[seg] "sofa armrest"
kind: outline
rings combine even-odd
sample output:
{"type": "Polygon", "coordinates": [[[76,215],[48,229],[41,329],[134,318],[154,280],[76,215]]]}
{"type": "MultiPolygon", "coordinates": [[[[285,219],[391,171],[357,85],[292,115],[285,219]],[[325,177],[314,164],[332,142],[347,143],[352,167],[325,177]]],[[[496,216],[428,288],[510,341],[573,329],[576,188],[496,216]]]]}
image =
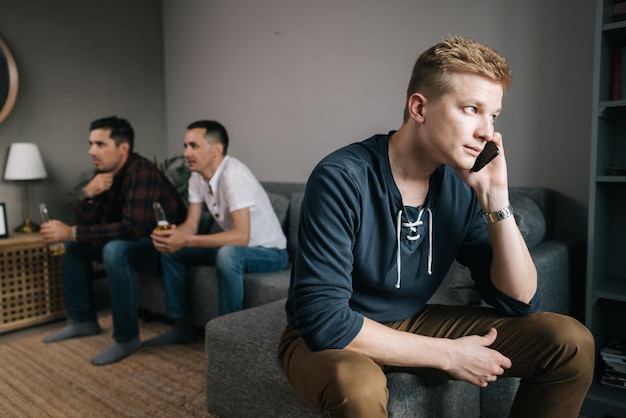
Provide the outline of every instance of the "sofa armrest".
{"type": "Polygon", "coordinates": [[[540,292],[541,301],[540,310],[554,312],[564,314],[571,314],[571,293],[570,295],[572,272],[572,257],[574,245],[573,242],[552,239],[545,241],[532,248],[530,252],[537,270],[538,280],[538,288],[540,292]]]}

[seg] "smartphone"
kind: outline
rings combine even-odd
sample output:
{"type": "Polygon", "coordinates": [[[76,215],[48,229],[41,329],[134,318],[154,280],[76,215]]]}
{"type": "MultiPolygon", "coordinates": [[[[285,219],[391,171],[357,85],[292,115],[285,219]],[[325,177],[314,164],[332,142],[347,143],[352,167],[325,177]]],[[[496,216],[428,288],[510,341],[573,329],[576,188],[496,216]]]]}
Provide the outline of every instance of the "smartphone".
{"type": "Polygon", "coordinates": [[[483,150],[478,156],[473,167],[472,166],[471,171],[476,172],[480,170],[492,160],[499,155],[499,150],[493,141],[488,141],[485,145],[483,150]]]}

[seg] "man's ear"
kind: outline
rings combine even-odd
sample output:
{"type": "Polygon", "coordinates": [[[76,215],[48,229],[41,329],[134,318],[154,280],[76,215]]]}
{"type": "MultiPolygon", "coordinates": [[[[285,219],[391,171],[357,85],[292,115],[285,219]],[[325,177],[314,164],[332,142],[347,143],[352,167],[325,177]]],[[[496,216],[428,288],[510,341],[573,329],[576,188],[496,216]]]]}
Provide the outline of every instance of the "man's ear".
{"type": "Polygon", "coordinates": [[[130,146],[128,142],[121,142],[118,148],[122,151],[127,154],[129,153],[130,146]]]}
{"type": "Polygon", "coordinates": [[[219,142],[216,142],[213,146],[215,149],[217,153],[218,151],[220,155],[223,156],[224,154],[224,147],[223,143],[219,142]]]}
{"type": "Polygon", "coordinates": [[[423,123],[425,119],[424,118],[424,107],[426,103],[426,97],[420,93],[415,93],[409,97],[408,104],[408,108],[409,114],[411,119],[415,120],[416,122],[423,123]]]}

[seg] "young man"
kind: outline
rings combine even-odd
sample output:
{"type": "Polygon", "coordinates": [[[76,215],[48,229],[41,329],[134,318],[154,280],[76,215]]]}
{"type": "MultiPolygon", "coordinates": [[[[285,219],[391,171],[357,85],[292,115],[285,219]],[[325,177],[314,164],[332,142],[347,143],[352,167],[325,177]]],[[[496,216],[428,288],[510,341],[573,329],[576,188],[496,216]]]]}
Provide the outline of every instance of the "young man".
{"type": "Polygon", "coordinates": [[[44,338],[44,342],[54,342],[72,338],[98,334],[100,330],[95,311],[91,285],[92,261],[102,262],[110,284],[111,306],[115,343],[92,359],[93,365],[102,365],[116,362],[138,350],[141,344],[139,337],[137,283],[136,270],[150,274],[158,274],[160,264],[159,255],[153,246],[149,235],[156,224],[152,206],[153,202],[160,202],[172,221],[185,219],[185,206],[172,184],[152,162],[133,152],[134,140],[134,130],[126,120],[113,116],[91,122],[89,140],[89,154],[92,158],[96,171],[92,179],[84,186],[75,216],[75,226],[70,226],[55,219],[41,225],[42,238],[47,242],[65,241],[66,251],[62,257],[64,271],[65,299],[69,322],[65,328],[44,338]]]}
{"type": "MultiPolygon", "coordinates": [[[[266,192],[249,169],[237,159],[227,155],[228,135],[225,128],[218,122],[205,120],[192,123],[187,128],[184,141],[184,155],[192,172],[189,184],[189,204],[187,217],[184,223],[170,230],[152,232],[152,238],[156,249],[162,253],[162,262],[166,287],[188,282],[188,265],[212,265],[216,267],[219,288],[218,305],[218,315],[240,310],[243,306],[243,275],[247,272],[268,272],[283,270],[287,265],[286,239],[266,192]],[[222,231],[209,234],[198,234],[198,228],[205,205],[222,231]]],[[[145,342],[144,345],[161,345],[177,341],[184,332],[184,324],[189,315],[189,294],[185,293],[168,293],[167,305],[168,315],[180,319],[168,333],[145,342]]]]}
{"type": "Polygon", "coordinates": [[[452,37],[430,48],[417,59],[408,88],[404,121],[399,130],[344,147],[322,160],[310,176],[302,206],[298,247],[286,309],[288,322],[279,347],[279,356],[288,379],[298,393],[327,417],[386,416],[387,392],[384,372],[396,366],[428,377],[460,379],[483,388],[501,376],[523,377],[511,414],[516,417],[576,417],[592,378],[595,347],[591,333],[575,319],[551,313],[538,313],[537,272],[511,212],[502,135],[494,130],[494,122],[501,110],[503,92],[511,84],[511,74],[504,58],[491,48],[468,39],[452,37]],[[437,289],[454,259],[469,267],[483,299],[494,307],[457,307],[425,304],[437,289]],[[501,154],[478,173],[470,170],[488,140],[499,146],[501,154]]]}

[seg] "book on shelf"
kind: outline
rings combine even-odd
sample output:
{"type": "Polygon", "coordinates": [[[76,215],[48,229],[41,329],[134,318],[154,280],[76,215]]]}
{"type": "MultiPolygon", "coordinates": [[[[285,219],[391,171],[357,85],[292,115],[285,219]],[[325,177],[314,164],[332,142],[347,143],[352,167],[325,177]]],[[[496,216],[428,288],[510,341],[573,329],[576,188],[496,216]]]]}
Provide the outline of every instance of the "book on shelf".
{"type": "Polygon", "coordinates": [[[599,380],[603,384],[615,387],[626,389],[626,373],[622,373],[618,371],[610,366],[606,365],[604,372],[599,380]]]}
{"type": "Polygon", "coordinates": [[[626,18],[626,0],[614,0],[613,5],[612,15],[613,19],[614,22],[619,21],[625,20],[626,18]]]}
{"type": "Polygon", "coordinates": [[[614,166],[610,166],[605,168],[605,175],[612,176],[626,176],[626,168],[618,167],[614,166]]]}
{"type": "Polygon", "coordinates": [[[615,362],[608,360],[604,360],[606,370],[614,374],[620,374],[626,377],[626,365],[625,363],[621,363],[615,362]]]}
{"type": "Polygon", "coordinates": [[[614,338],[609,340],[607,345],[602,348],[600,352],[603,358],[606,356],[610,357],[610,358],[622,360],[626,363],[626,341],[619,340],[614,338]]]}
{"type": "Polygon", "coordinates": [[[600,379],[600,383],[610,386],[626,389],[626,342],[615,339],[611,339],[607,345],[600,350],[600,354],[604,364],[604,371],[600,379]]]}
{"type": "Polygon", "coordinates": [[[601,378],[600,382],[605,385],[626,389],[626,380],[613,378],[613,377],[605,375],[604,374],[601,378]]]}
{"type": "Polygon", "coordinates": [[[621,75],[622,57],[622,47],[613,47],[611,51],[610,83],[609,100],[619,100],[620,94],[621,75]]]}
{"type": "Polygon", "coordinates": [[[621,45],[611,48],[611,62],[609,86],[609,100],[622,100],[626,99],[626,46],[621,45]]]}
{"type": "Polygon", "coordinates": [[[621,100],[626,99],[626,46],[620,45],[621,46],[616,46],[611,49],[610,69],[609,92],[609,100],[621,100]]]}
{"type": "Polygon", "coordinates": [[[625,358],[620,354],[611,350],[608,350],[602,349],[601,354],[602,359],[606,362],[610,362],[620,364],[626,366],[626,358],[625,358]]]}

